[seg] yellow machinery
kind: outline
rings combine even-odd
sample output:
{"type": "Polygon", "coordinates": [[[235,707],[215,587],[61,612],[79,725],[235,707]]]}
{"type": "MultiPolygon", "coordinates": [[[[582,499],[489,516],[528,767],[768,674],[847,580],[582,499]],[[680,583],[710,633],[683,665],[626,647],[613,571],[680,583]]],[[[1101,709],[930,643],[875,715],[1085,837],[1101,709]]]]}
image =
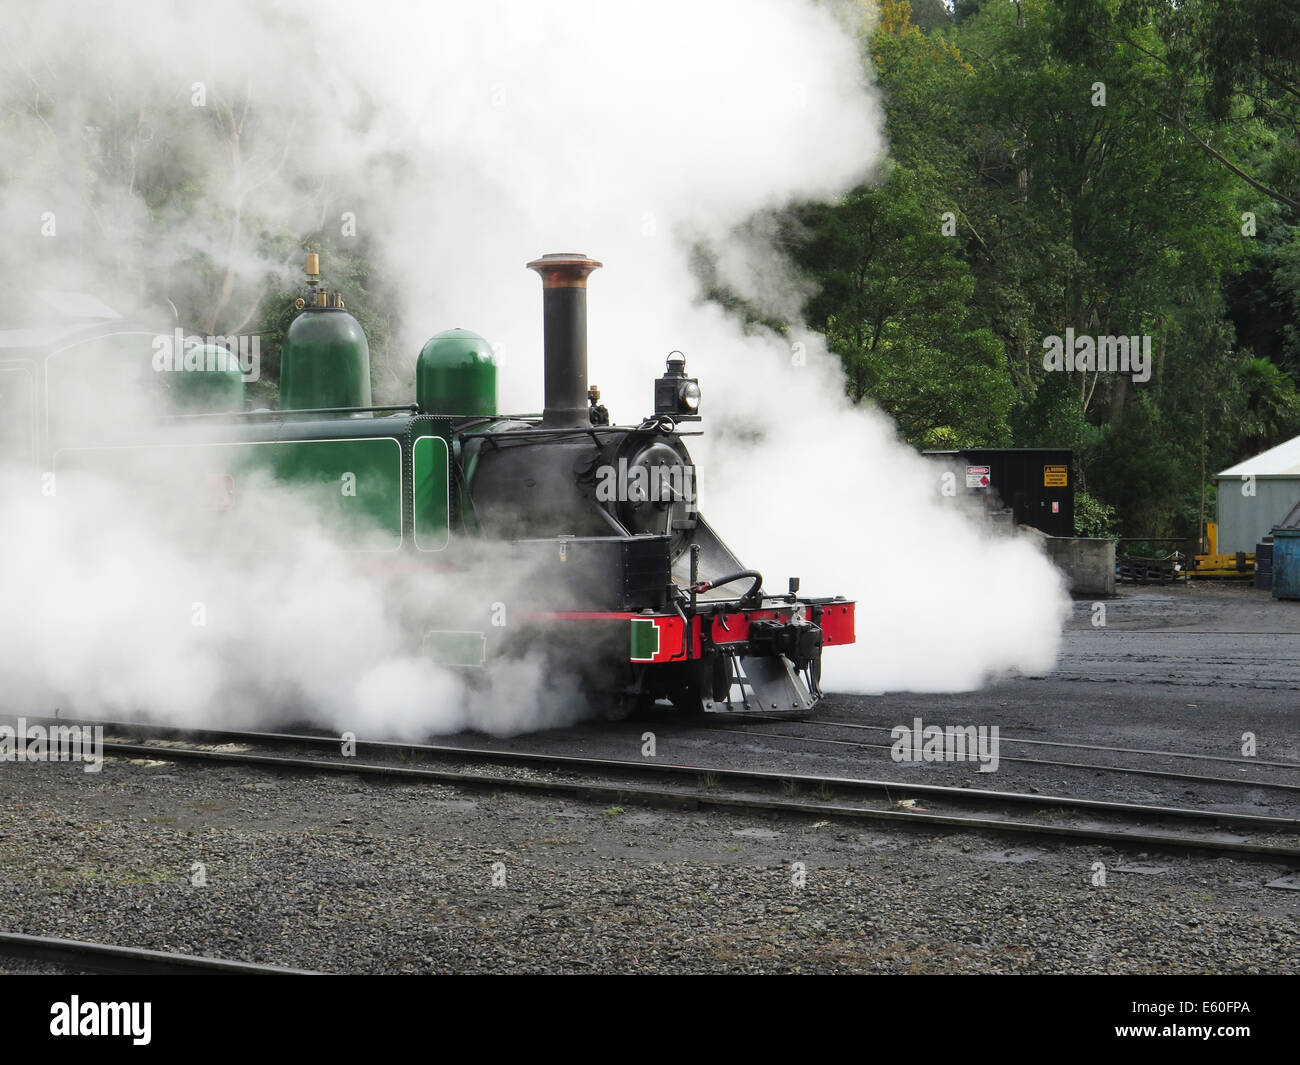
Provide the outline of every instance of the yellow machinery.
{"type": "Polygon", "coordinates": [[[1239,552],[1231,554],[1222,554],[1218,553],[1217,532],[1217,523],[1206,523],[1205,530],[1206,554],[1198,554],[1194,558],[1190,576],[1198,578],[1204,577],[1219,578],[1240,578],[1253,577],[1255,569],[1255,553],[1239,552]]]}

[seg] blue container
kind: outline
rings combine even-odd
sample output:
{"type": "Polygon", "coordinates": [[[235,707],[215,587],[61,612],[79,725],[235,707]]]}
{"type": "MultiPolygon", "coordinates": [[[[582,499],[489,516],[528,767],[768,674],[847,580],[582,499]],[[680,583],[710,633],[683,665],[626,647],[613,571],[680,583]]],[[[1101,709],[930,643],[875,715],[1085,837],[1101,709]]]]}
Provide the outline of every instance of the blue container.
{"type": "Polygon", "coordinates": [[[1274,528],[1273,533],[1272,570],[1272,596],[1278,599],[1300,599],[1300,529],[1274,528]]]}

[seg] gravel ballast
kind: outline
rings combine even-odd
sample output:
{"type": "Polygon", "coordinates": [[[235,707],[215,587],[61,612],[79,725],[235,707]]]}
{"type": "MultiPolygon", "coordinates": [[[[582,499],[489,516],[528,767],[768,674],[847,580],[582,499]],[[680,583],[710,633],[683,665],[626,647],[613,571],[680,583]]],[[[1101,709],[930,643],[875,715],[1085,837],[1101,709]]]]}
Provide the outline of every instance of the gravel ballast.
{"type": "MultiPolygon", "coordinates": [[[[19,931],[346,973],[491,972],[633,972],[1292,973],[1300,970],[1297,891],[1269,886],[1295,870],[1233,859],[1125,852],[1074,844],[1038,844],[965,833],[947,835],[792,818],[602,805],[537,796],[219,766],[112,760],[96,775],[69,764],[0,764],[0,928],[19,931]]],[[[0,961],[0,971],[32,971],[24,963],[0,961]]]]}

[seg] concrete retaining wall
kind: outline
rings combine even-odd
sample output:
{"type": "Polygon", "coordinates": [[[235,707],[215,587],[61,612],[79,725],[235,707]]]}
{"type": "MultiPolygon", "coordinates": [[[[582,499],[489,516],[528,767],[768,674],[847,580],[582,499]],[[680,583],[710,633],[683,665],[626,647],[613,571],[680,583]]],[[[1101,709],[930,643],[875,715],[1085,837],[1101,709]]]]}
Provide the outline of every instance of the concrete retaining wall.
{"type": "Polygon", "coordinates": [[[1081,595],[1115,595],[1116,541],[1110,539],[1049,537],[1043,537],[1044,547],[1055,565],[1065,573],[1071,593],[1081,595]]]}

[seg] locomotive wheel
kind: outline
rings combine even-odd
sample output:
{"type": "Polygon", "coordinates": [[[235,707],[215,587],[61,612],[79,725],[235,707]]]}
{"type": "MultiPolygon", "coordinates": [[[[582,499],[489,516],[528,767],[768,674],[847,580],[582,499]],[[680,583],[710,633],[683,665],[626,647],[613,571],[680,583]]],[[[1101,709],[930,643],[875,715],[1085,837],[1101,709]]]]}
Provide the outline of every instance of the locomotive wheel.
{"type": "Polygon", "coordinates": [[[705,714],[704,703],[706,699],[716,702],[725,702],[730,689],[730,664],[726,655],[714,654],[702,660],[682,665],[667,694],[676,710],[693,716],[705,714]]]}
{"type": "Polygon", "coordinates": [[[653,712],[655,700],[649,692],[639,691],[634,693],[620,692],[613,696],[611,708],[604,716],[609,720],[621,721],[630,719],[637,720],[650,716],[653,712]]]}

